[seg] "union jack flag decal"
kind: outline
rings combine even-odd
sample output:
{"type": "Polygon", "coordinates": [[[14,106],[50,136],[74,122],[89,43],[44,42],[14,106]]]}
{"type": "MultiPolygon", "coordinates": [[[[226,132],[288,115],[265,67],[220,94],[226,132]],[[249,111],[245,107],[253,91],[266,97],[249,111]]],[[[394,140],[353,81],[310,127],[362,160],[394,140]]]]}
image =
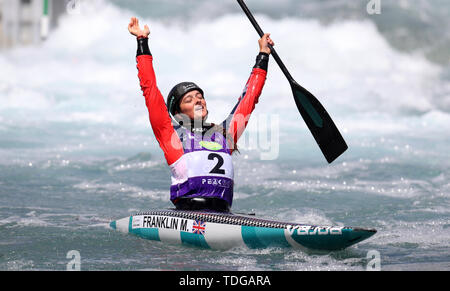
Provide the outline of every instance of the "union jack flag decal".
{"type": "Polygon", "coordinates": [[[204,235],[205,231],[205,229],[206,223],[202,221],[196,220],[194,220],[192,230],[193,233],[197,234],[204,235]]]}

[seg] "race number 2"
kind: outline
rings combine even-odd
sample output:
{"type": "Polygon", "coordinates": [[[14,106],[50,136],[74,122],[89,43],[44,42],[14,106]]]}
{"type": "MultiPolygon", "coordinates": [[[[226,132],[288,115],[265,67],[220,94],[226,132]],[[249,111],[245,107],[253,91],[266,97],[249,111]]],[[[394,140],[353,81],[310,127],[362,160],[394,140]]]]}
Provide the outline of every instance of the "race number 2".
{"type": "Polygon", "coordinates": [[[217,159],[217,163],[214,167],[210,172],[211,173],[216,174],[220,174],[224,175],[225,174],[225,170],[220,168],[223,166],[224,162],[224,160],[222,156],[218,154],[214,153],[212,153],[208,155],[208,160],[213,160],[217,159]]]}

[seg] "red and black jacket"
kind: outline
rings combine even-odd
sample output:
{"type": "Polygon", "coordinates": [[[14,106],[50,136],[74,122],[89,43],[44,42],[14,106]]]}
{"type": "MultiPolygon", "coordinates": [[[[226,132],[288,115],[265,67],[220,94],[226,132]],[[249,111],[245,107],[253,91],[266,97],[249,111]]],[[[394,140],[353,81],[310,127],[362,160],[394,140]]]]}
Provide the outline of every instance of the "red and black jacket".
{"type": "MultiPolygon", "coordinates": [[[[175,129],[171,118],[168,112],[163,96],[157,86],[156,78],[152,63],[153,59],[148,46],[148,38],[138,38],[137,63],[138,75],[148,111],[151,125],[156,138],[160,146],[164,153],[168,165],[172,164],[180,158],[183,154],[183,150],[180,141],[173,140],[175,129]]],[[[231,136],[236,144],[244,130],[253,111],[264,86],[266,78],[268,65],[269,55],[265,53],[259,53],[256,59],[256,63],[242,93],[239,97],[237,103],[226,120],[222,122],[222,126],[227,130],[227,134],[231,136]]]]}

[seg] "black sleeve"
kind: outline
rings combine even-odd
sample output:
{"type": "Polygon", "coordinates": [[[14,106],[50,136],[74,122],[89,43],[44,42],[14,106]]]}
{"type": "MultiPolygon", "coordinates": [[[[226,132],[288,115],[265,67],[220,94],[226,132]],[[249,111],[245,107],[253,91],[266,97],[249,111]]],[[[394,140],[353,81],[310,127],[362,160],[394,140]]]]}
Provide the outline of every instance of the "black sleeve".
{"type": "Polygon", "coordinates": [[[151,53],[149,49],[148,40],[148,38],[138,38],[137,41],[137,55],[135,56],[146,55],[151,55],[151,53]]]}
{"type": "Polygon", "coordinates": [[[260,52],[256,58],[256,63],[254,67],[255,68],[259,68],[264,70],[267,71],[268,69],[269,54],[262,52],[260,52]]]}

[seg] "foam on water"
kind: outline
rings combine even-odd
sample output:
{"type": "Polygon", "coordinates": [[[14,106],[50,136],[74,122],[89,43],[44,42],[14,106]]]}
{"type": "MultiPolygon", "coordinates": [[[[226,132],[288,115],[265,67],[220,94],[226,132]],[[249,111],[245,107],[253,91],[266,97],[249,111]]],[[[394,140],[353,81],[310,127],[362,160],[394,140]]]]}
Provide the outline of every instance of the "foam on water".
{"type": "MultiPolygon", "coordinates": [[[[12,112],[27,115],[25,122],[42,121],[101,123],[131,126],[135,129],[146,128],[148,123],[144,104],[138,89],[134,59],[135,43],[126,31],[126,23],[131,13],[118,9],[110,4],[101,2],[101,9],[86,9],[84,14],[67,16],[50,39],[39,48],[19,49],[8,53],[0,58],[2,67],[0,91],[2,95],[2,112],[14,120],[12,112]]],[[[347,132],[373,130],[388,131],[405,129],[406,123],[398,123],[397,115],[415,115],[431,112],[427,119],[434,118],[432,112],[440,109],[432,103],[433,91],[437,84],[444,85],[438,80],[442,70],[421,56],[403,54],[391,48],[371,22],[346,21],[327,26],[321,25],[318,21],[293,18],[274,20],[262,15],[256,16],[265,27],[269,27],[273,37],[279,45],[278,51],[288,65],[293,76],[318,97],[347,132]],[[381,127],[373,128],[374,120],[385,119],[381,127]],[[303,37],[291,38],[292,27],[296,27],[296,33],[303,37]]],[[[168,92],[173,85],[181,80],[192,79],[204,86],[212,119],[223,120],[237,99],[248,75],[257,48],[255,33],[242,15],[232,14],[223,16],[208,22],[189,23],[183,27],[161,23],[152,19],[141,19],[141,23],[148,23],[151,28],[151,49],[154,55],[159,87],[163,93],[168,92]],[[233,41],[223,43],[222,35],[233,35],[233,41]],[[218,54],[230,57],[217,59],[218,54]],[[186,46],[174,45],[174,40],[178,43],[186,46]]],[[[293,104],[289,93],[290,89],[283,76],[273,63],[270,70],[266,86],[258,108],[263,112],[286,112],[286,128],[304,127],[303,123],[295,122],[298,113],[291,109],[293,104]]],[[[447,114],[440,113],[438,120],[444,116],[448,121],[447,114]]]]}

